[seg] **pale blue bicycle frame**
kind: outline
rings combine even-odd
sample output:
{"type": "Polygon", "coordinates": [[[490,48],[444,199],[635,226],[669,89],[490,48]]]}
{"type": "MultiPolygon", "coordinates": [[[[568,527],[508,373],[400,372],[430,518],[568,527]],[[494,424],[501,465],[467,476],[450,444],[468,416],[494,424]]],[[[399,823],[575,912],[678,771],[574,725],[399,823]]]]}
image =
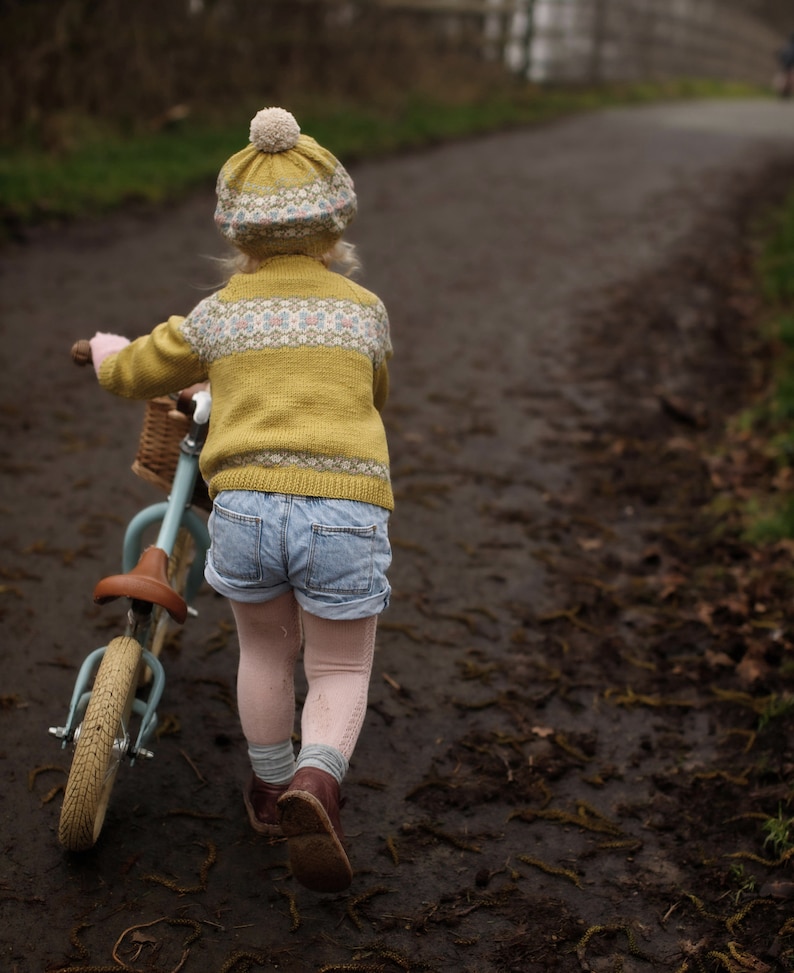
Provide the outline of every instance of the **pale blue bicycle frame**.
{"type": "MultiPolygon", "coordinates": [[[[127,573],[135,567],[144,549],[144,534],[156,524],[160,525],[154,545],[172,555],[180,528],[189,530],[195,545],[195,556],[188,572],[183,596],[191,616],[197,613],[190,607],[202,583],[205,555],[209,547],[209,535],[204,521],[190,506],[198,474],[198,459],[206,435],[211,407],[210,392],[202,391],[193,396],[196,405],[190,430],[180,443],[180,452],[168,500],[148,506],[135,515],[126,528],[122,552],[122,572],[127,573]]],[[[146,747],[158,725],[157,710],[165,685],[165,673],[161,661],[144,647],[142,657],[152,674],[145,699],[135,698],[132,712],[140,718],[139,732],[134,747],[125,742],[124,749],[132,764],[137,757],[149,757],[153,755],[146,747]]],[[[90,653],[83,662],[77,676],[66,723],[63,727],[50,727],[50,733],[62,740],[62,748],[73,741],[86,711],[95,674],[107,649],[104,645],[90,653]]],[[[131,620],[127,633],[136,637],[145,647],[150,625],[146,625],[143,630],[133,632],[131,620]]]]}

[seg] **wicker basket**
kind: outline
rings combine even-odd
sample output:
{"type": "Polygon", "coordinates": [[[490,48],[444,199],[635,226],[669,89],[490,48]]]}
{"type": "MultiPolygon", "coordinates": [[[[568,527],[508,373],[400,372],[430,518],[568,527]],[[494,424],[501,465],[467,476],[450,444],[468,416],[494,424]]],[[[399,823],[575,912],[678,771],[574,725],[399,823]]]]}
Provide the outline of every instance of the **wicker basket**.
{"type": "MultiPolygon", "coordinates": [[[[179,444],[189,430],[190,422],[188,418],[176,410],[174,401],[167,396],[147,401],[137,454],[131,469],[137,476],[167,492],[170,491],[180,452],[179,444]]],[[[193,504],[210,511],[212,505],[205,482],[198,476],[192,500],[193,504]]]]}

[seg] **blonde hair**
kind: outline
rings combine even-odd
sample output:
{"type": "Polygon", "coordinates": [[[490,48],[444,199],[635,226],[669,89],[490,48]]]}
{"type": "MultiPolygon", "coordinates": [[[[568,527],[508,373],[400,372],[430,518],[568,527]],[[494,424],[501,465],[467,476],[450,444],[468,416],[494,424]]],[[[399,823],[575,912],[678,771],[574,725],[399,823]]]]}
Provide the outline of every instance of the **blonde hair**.
{"type": "MultiPolygon", "coordinates": [[[[328,268],[334,266],[345,276],[351,276],[362,268],[356,250],[355,245],[340,239],[335,243],[333,247],[318,259],[328,268]]],[[[254,257],[239,250],[236,250],[227,257],[221,258],[219,262],[225,273],[225,281],[235,274],[250,274],[257,271],[267,258],[260,258],[254,257]]]]}

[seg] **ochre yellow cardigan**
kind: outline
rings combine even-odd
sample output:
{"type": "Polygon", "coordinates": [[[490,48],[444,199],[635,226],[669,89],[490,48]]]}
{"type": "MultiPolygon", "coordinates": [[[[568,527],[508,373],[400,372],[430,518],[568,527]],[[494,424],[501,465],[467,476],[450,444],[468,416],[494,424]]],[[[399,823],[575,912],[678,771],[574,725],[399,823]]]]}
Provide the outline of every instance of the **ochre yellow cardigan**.
{"type": "Polygon", "coordinates": [[[200,302],[186,318],[175,316],[105,360],[99,368],[101,386],[126,398],[149,399],[210,379],[213,407],[208,439],[201,456],[201,470],[213,497],[222,490],[239,489],[365,501],[392,510],[393,504],[386,437],[380,414],[388,393],[387,360],[391,355],[388,318],[383,304],[375,295],[306,255],[271,257],[254,274],[235,274],[225,288],[200,302]]]}

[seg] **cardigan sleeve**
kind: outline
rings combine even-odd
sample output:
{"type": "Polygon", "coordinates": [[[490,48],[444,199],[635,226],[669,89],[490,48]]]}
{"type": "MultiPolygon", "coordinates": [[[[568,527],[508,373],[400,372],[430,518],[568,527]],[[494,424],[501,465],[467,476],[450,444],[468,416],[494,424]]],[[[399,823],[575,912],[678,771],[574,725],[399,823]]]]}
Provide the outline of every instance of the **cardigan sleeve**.
{"type": "Polygon", "coordinates": [[[98,378],[100,383],[105,389],[123,397],[133,399],[148,399],[174,392],[208,379],[207,366],[188,343],[182,332],[183,317],[173,316],[153,330],[151,334],[138,339],[116,353],[107,357],[100,367],[98,378]]]}

